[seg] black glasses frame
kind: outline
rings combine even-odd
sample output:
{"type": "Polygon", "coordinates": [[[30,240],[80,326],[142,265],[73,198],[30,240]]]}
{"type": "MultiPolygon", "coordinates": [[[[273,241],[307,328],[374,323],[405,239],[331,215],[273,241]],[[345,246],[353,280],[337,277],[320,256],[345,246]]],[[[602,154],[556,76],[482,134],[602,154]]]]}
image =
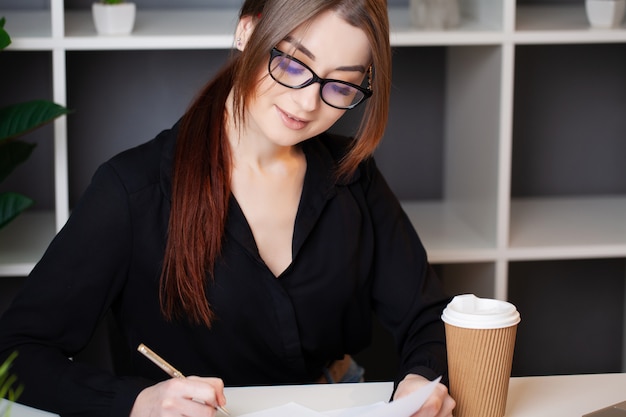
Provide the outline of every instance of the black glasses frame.
{"type": "Polygon", "coordinates": [[[345,110],[353,109],[354,108],[372,96],[371,83],[372,70],[371,65],[368,70],[369,84],[368,88],[364,88],[358,85],[346,81],[334,79],[327,79],[319,77],[310,67],[301,61],[294,57],[281,51],[275,47],[273,47],[270,52],[270,58],[268,64],[268,72],[274,81],[283,86],[292,89],[301,89],[309,86],[315,83],[319,83],[321,85],[320,92],[320,97],[324,103],[334,108],[345,110]],[[294,86],[286,84],[275,78],[272,72],[272,61],[277,57],[283,57],[295,62],[308,70],[312,74],[312,78],[300,85],[294,86]],[[354,88],[363,93],[363,97],[359,101],[348,106],[337,106],[327,102],[322,94],[324,86],[329,83],[339,83],[354,88]]]}

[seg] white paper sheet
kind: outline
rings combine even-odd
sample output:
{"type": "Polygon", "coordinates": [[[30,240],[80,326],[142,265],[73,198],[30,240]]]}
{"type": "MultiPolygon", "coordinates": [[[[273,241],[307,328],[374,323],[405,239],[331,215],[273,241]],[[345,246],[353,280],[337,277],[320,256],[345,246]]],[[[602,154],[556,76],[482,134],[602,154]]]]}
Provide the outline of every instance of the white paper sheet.
{"type": "Polygon", "coordinates": [[[296,403],[291,402],[281,406],[270,408],[260,411],[242,415],[238,417],[310,417],[316,417],[325,416],[323,414],[296,403]]]}
{"type": "Polygon", "coordinates": [[[359,417],[367,413],[372,412],[377,409],[386,407],[389,404],[385,402],[377,402],[370,405],[358,406],[347,408],[329,411],[320,413],[327,417],[359,417]]]}
{"type": "Polygon", "coordinates": [[[440,377],[407,396],[391,402],[377,402],[370,405],[346,408],[342,409],[323,412],[316,411],[293,402],[288,403],[280,406],[242,415],[238,417],[357,417],[387,417],[391,416],[398,417],[409,417],[421,408],[424,403],[432,393],[442,377],[440,377]]]}

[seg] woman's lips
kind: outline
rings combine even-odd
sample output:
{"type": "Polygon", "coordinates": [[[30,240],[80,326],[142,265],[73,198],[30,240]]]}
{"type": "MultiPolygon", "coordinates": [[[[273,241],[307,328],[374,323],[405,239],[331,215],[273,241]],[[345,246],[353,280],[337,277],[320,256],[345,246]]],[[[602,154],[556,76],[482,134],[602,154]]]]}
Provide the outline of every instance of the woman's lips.
{"type": "Polygon", "coordinates": [[[298,118],[284,111],[280,107],[276,107],[279,115],[285,126],[291,129],[298,130],[305,128],[308,123],[307,121],[298,118]]]}

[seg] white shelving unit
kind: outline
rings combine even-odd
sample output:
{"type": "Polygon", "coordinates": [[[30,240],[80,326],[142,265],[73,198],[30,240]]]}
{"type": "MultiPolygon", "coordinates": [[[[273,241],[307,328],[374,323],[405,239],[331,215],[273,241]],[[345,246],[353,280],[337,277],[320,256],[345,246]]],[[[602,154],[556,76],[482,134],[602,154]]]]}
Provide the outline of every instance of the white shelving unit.
{"type": "MultiPolygon", "coordinates": [[[[466,284],[480,293],[506,300],[508,295],[510,265],[515,262],[578,259],[626,258],[626,194],[565,196],[511,197],[515,88],[516,48],[532,45],[626,44],[626,21],[620,28],[609,30],[591,29],[587,23],[583,2],[574,5],[518,6],[514,0],[462,0],[463,20],[459,28],[443,31],[426,31],[412,28],[406,7],[390,7],[391,42],[394,47],[445,47],[446,60],[444,125],[443,197],[436,201],[404,201],[404,206],[419,232],[433,263],[443,265],[452,275],[452,281],[475,280],[473,284],[466,284]]],[[[211,9],[138,10],[135,30],[130,36],[104,37],[96,35],[89,11],[65,11],[61,0],[50,0],[50,10],[0,10],[0,15],[7,16],[7,29],[13,37],[12,51],[46,51],[52,54],[53,100],[63,104],[67,102],[66,55],[77,51],[188,50],[228,49],[232,47],[237,12],[233,10],[211,9]]],[[[63,118],[55,122],[55,213],[27,213],[15,224],[0,233],[0,276],[27,275],[56,231],[63,225],[70,211],[68,189],[67,121],[63,118]],[[22,236],[18,242],[13,241],[15,236],[22,236]]]]}

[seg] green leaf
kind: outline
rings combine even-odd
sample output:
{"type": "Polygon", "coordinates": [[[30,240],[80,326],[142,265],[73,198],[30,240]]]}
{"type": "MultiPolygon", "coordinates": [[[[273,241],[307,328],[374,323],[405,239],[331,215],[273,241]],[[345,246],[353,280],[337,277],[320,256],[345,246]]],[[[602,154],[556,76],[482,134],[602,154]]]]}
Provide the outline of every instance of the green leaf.
{"type": "MultiPolygon", "coordinates": [[[[5,386],[5,382],[9,377],[8,370],[10,363],[6,363],[2,366],[7,365],[5,370],[4,368],[4,372],[5,373],[0,373],[0,388],[5,386]]],[[[0,398],[3,398],[1,395],[0,398]]],[[[0,370],[0,372],[2,372],[2,370],[0,370]]]]}
{"type": "Polygon", "coordinates": [[[18,352],[14,351],[9,356],[0,367],[0,377],[3,376],[8,373],[9,368],[10,368],[12,363],[18,355],[18,352]]]}
{"type": "Polygon", "coordinates": [[[16,141],[4,142],[0,142],[0,182],[4,180],[17,166],[27,160],[30,155],[36,146],[36,144],[28,143],[17,140],[16,141]]]}
{"type": "Polygon", "coordinates": [[[0,50],[5,49],[11,43],[11,39],[9,35],[4,28],[5,22],[6,21],[4,17],[3,17],[1,18],[0,19],[0,50]]]}
{"type": "Polygon", "coordinates": [[[22,212],[34,204],[33,200],[21,194],[13,192],[0,193],[0,228],[3,227],[14,219],[22,212]]]}
{"type": "MultiPolygon", "coordinates": [[[[17,376],[8,373],[12,364],[18,354],[17,352],[13,352],[0,367],[0,399],[5,398],[11,401],[15,402],[21,394],[24,388],[21,384],[15,388],[14,385],[17,381],[17,376]]],[[[10,411],[10,404],[4,409],[0,409],[0,416],[8,416],[10,411]]]]}
{"type": "Polygon", "coordinates": [[[0,398],[4,398],[6,397],[11,400],[12,387],[15,382],[17,381],[17,377],[14,375],[9,375],[5,382],[4,380],[2,384],[0,387],[0,398]]]}
{"type": "Polygon", "coordinates": [[[14,385],[18,380],[17,375],[9,375],[6,381],[3,382],[0,386],[0,399],[5,398],[11,401],[15,402],[19,397],[23,391],[23,385],[19,385],[14,389],[14,385]]]}
{"type": "Polygon", "coordinates": [[[16,104],[0,109],[0,141],[11,139],[24,134],[54,120],[56,118],[65,114],[69,113],[69,110],[62,106],[46,100],[35,100],[16,104]]]}

